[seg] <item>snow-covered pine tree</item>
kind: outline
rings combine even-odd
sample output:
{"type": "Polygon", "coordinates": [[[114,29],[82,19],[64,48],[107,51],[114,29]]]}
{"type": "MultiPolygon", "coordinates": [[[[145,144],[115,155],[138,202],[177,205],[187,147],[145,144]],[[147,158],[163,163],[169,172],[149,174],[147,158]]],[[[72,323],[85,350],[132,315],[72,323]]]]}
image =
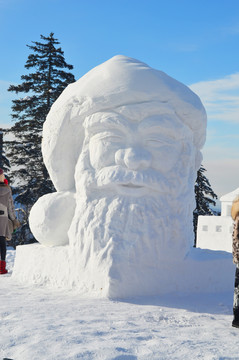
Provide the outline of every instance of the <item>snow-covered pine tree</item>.
{"type": "Polygon", "coordinates": [[[5,174],[9,171],[10,167],[10,163],[8,159],[5,155],[4,142],[4,138],[3,138],[5,130],[0,128],[0,168],[2,168],[3,169],[5,174]]]}
{"type": "Polygon", "coordinates": [[[16,201],[30,209],[39,197],[55,190],[43,162],[41,150],[42,128],[47,115],[53,103],[59,96],[66,86],[75,81],[74,75],[64,69],[72,70],[73,66],[66,63],[62,49],[58,46],[59,42],[54,37],[54,33],[50,33],[48,37],[41,35],[42,42],[31,42],[35,45],[27,45],[29,49],[33,51],[28,57],[25,68],[34,70],[28,74],[21,76],[22,83],[19,85],[11,85],[8,90],[17,94],[22,93],[28,94],[26,96],[13,100],[12,113],[12,118],[15,123],[11,130],[14,135],[14,140],[8,143],[9,152],[8,156],[14,169],[10,174],[14,181],[16,197],[16,201]]]}
{"type": "Polygon", "coordinates": [[[201,164],[201,166],[197,173],[197,178],[195,184],[194,190],[195,194],[196,207],[193,213],[193,218],[194,236],[195,234],[194,241],[194,246],[196,246],[197,226],[198,220],[198,216],[203,215],[218,215],[217,211],[213,210],[212,207],[216,205],[215,199],[219,198],[217,196],[212,189],[209,181],[205,175],[203,174],[206,170],[201,164]]]}

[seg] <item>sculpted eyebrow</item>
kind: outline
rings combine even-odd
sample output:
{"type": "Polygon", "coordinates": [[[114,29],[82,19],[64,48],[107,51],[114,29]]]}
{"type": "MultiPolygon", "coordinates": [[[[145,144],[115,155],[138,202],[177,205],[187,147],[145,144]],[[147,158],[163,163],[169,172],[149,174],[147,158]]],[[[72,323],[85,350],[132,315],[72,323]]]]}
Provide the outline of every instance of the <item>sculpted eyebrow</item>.
{"type": "Polygon", "coordinates": [[[163,126],[159,124],[153,123],[149,124],[140,125],[139,128],[140,131],[149,132],[154,132],[156,131],[160,133],[164,133],[163,134],[168,132],[169,131],[168,128],[163,126]]]}
{"type": "Polygon", "coordinates": [[[147,133],[148,135],[152,134],[170,139],[174,139],[177,137],[177,133],[176,131],[172,129],[167,127],[168,126],[163,126],[159,124],[153,123],[149,124],[144,124],[144,125],[139,127],[139,131],[146,135],[147,133]]]}
{"type": "Polygon", "coordinates": [[[115,129],[123,132],[128,131],[129,127],[125,124],[121,122],[120,123],[116,121],[112,121],[109,119],[98,122],[93,122],[87,126],[87,129],[93,132],[95,132],[105,130],[115,129]]]}

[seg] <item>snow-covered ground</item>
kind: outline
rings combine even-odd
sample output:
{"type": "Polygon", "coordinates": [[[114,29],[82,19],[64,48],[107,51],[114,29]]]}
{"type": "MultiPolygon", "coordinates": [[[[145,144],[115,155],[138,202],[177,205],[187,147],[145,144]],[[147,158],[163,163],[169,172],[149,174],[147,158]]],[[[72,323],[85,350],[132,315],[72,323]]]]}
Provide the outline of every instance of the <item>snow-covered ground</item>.
{"type": "Polygon", "coordinates": [[[81,297],[76,293],[59,290],[50,290],[45,288],[22,286],[10,277],[14,262],[15,251],[8,248],[7,259],[9,274],[0,276],[0,359],[7,358],[17,360],[71,360],[75,359],[92,360],[137,360],[185,359],[226,360],[239,359],[239,329],[231,328],[232,314],[232,293],[227,293],[185,296],[174,294],[167,296],[131,299],[127,301],[112,301],[105,299],[89,299],[81,297]]]}

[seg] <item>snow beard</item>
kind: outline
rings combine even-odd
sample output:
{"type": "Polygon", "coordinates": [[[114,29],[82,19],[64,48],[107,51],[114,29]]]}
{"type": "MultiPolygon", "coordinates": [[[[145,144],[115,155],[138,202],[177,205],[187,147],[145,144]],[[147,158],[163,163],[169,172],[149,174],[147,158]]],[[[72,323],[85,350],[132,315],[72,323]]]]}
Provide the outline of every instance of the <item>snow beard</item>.
{"type": "Polygon", "coordinates": [[[100,267],[104,267],[104,263],[110,264],[111,272],[111,276],[116,277],[122,267],[127,268],[130,272],[138,268],[140,263],[140,268],[156,266],[159,262],[171,260],[175,262],[177,258],[183,258],[187,253],[191,245],[192,235],[192,208],[191,204],[179,204],[179,200],[166,195],[134,197],[131,196],[109,195],[98,198],[94,198],[90,196],[84,198],[79,197],[77,201],[77,205],[75,213],[69,233],[70,244],[74,251],[78,251],[78,259],[83,268],[88,267],[94,271],[98,271],[100,267]]]}
{"type": "Polygon", "coordinates": [[[115,166],[106,168],[96,171],[90,167],[87,152],[78,162],[75,176],[78,196],[76,200],[77,204],[74,217],[68,234],[71,250],[77,253],[77,261],[79,265],[79,271],[85,278],[87,283],[91,277],[94,285],[96,273],[106,273],[110,279],[120,279],[122,284],[131,273],[132,282],[139,281],[144,272],[150,274],[162,268],[162,263],[168,264],[177,262],[185,257],[193,243],[192,220],[192,212],[194,208],[193,178],[195,174],[191,159],[183,157],[184,162],[180,161],[169,175],[163,175],[153,171],[137,172],[115,166]],[[125,180],[131,186],[119,190],[125,180]],[[140,185],[145,185],[146,193],[137,194],[142,191],[140,185]],[[131,189],[132,184],[137,187],[131,189]]]}
{"type": "Polygon", "coordinates": [[[168,203],[164,197],[157,198],[148,196],[138,198],[122,196],[110,196],[92,200],[79,198],[74,218],[69,232],[70,250],[75,255],[71,257],[75,263],[73,267],[81,277],[82,287],[92,292],[102,290],[102,294],[113,298],[122,297],[137,293],[138,289],[144,289],[143,293],[152,293],[153,289],[157,289],[156,285],[159,281],[162,287],[170,267],[175,267],[184,259],[190,247],[191,231],[190,233],[191,217],[189,213],[190,206],[182,206],[179,212],[175,209],[164,206],[168,203]],[[170,215],[170,209],[174,211],[170,215]],[[154,280],[155,285],[151,285],[154,280]]]}

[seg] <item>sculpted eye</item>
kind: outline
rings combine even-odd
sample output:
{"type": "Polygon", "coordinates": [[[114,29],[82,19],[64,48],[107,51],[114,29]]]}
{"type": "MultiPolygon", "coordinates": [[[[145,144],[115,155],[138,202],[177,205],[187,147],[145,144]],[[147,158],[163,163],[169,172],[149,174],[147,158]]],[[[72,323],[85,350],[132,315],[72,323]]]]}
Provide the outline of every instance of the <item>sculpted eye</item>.
{"type": "Polygon", "coordinates": [[[113,135],[106,135],[108,136],[103,136],[98,139],[104,142],[113,143],[117,143],[122,141],[122,137],[113,135]]]}
{"type": "Polygon", "coordinates": [[[159,147],[164,145],[166,143],[160,139],[156,138],[150,138],[152,139],[147,139],[146,142],[148,146],[155,147],[159,147]]]}
{"type": "Polygon", "coordinates": [[[119,136],[115,135],[109,135],[101,137],[104,139],[113,140],[119,140],[123,139],[119,136]]]}
{"type": "Polygon", "coordinates": [[[115,143],[120,142],[124,139],[123,135],[116,133],[110,132],[106,131],[108,132],[102,132],[98,134],[97,134],[92,138],[96,141],[99,141],[111,143],[115,143]]]}

